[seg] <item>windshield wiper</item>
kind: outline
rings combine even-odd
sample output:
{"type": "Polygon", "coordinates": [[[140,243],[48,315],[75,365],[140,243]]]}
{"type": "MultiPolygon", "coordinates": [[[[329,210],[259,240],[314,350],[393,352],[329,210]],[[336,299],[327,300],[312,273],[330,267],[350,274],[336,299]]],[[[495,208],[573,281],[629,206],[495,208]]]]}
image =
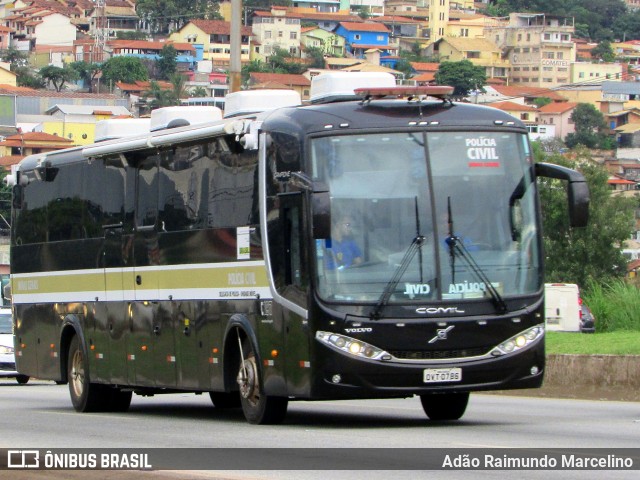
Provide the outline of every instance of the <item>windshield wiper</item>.
{"type": "Polygon", "coordinates": [[[420,235],[414,238],[412,242],[395,271],[393,276],[387,284],[382,294],[370,316],[374,320],[380,319],[382,310],[387,304],[391,296],[412,260],[416,253],[418,252],[425,241],[425,237],[420,235]]]}
{"type": "MultiPolygon", "coordinates": [[[[403,256],[392,277],[385,287],[378,301],[370,315],[372,320],[377,320],[381,318],[381,313],[383,309],[387,304],[390,298],[416,253],[420,251],[422,246],[425,242],[425,237],[420,232],[420,228],[418,204],[418,200],[416,196],[415,198],[416,236],[403,256]]],[[[422,279],[422,258],[420,264],[420,273],[422,279]]]]}
{"type": "Polygon", "coordinates": [[[454,235],[450,235],[445,241],[449,247],[453,258],[458,254],[471,268],[475,274],[485,285],[490,294],[497,311],[501,314],[507,312],[507,306],[504,300],[480,266],[478,265],[473,257],[466,248],[462,240],[458,237],[454,235]]]}
{"type": "Polygon", "coordinates": [[[451,196],[447,198],[448,229],[448,236],[445,241],[449,248],[452,273],[452,280],[455,284],[455,259],[457,253],[469,265],[474,273],[485,285],[490,294],[495,307],[498,312],[502,314],[507,311],[507,306],[504,300],[500,294],[495,288],[490,280],[466,248],[462,239],[454,234],[453,223],[453,219],[451,209],[451,196]]]}

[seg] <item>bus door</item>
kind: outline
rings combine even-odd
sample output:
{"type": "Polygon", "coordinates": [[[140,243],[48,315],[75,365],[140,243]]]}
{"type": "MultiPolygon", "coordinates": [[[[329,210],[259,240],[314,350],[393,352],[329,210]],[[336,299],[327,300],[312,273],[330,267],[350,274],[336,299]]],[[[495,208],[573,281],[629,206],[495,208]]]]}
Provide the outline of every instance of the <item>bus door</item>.
{"type": "Polygon", "coordinates": [[[133,172],[127,169],[122,157],[115,156],[104,159],[105,175],[98,178],[104,178],[104,185],[94,186],[95,190],[102,191],[104,248],[103,261],[105,280],[105,301],[99,315],[106,318],[99,323],[105,326],[109,339],[108,356],[109,375],[112,383],[126,384],[134,378],[127,371],[135,366],[128,360],[130,328],[126,291],[132,288],[125,284],[126,268],[132,265],[133,259],[129,257],[126,246],[132,228],[133,198],[135,179],[133,172]]]}
{"type": "MultiPolygon", "coordinates": [[[[280,214],[282,223],[281,236],[282,248],[280,258],[281,263],[278,267],[284,286],[280,289],[284,302],[274,302],[273,311],[275,323],[281,323],[283,327],[285,360],[285,374],[287,385],[287,390],[290,395],[301,394],[308,391],[310,359],[309,338],[309,329],[306,312],[306,307],[308,300],[308,273],[306,267],[307,262],[303,261],[305,249],[303,239],[303,195],[297,192],[290,194],[280,194],[280,214]]],[[[276,259],[272,252],[272,259],[276,259]]]]}
{"type": "Polygon", "coordinates": [[[135,155],[136,178],[133,247],[134,264],[131,273],[133,281],[134,299],[131,305],[131,318],[135,340],[141,349],[138,353],[140,361],[136,360],[136,380],[138,384],[153,385],[163,387],[176,386],[175,327],[169,302],[162,302],[159,293],[159,279],[163,272],[163,264],[159,242],[161,226],[158,219],[159,160],[160,155],[156,150],[135,155]]]}

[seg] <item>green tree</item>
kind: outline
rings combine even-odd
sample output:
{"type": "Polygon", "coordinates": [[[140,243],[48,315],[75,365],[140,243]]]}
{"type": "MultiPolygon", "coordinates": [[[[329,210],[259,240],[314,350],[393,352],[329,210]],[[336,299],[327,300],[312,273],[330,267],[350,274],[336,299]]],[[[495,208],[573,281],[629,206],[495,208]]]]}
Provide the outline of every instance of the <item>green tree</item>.
{"type": "Polygon", "coordinates": [[[171,88],[162,88],[160,84],[155,81],[151,81],[149,91],[145,92],[144,97],[150,110],[168,106],[175,106],[180,104],[180,99],[188,97],[189,93],[185,88],[185,77],[176,73],[171,76],[171,88]]]}
{"type": "Polygon", "coordinates": [[[83,80],[85,84],[88,88],[91,94],[93,90],[93,82],[100,73],[101,71],[101,63],[80,61],[76,61],[69,64],[70,68],[71,68],[77,72],[78,78],[83,80]]]}
{"type": "Polygon", "coordinates": [[[539,97],[534,99],[533,104],[534,102],[535,106],[539,108],[549,104],[553,102],[552,101],[551,99],[547,97],[539,97]]]}
{"type": "Polygon", "coordinates": [[[140,31],[127,31],[117,30],[116,33],[116,39],[121,40],[147,40],[147,33],[140,31]]]}
{"type": "Polygon", "coordinates": [[[26,67],[29,65],[28,58],[28,53],[23,51],[18,50],[14,47],[10,47],[5,50],[0,50],[0,60],[7,63],[11,64],[11,70],[14,71],[18,68],[22,67],[26,67]]]}
{"type": "Polygon", "coordinates": [[[29,66],[28,57],[28,53],[18,50],[13,47],[11,47],[5,50],[0,50],[0,60],[9,63],[11,71],[15,73],[17,85],[36,89],[41,88],[45,88],[45,83],[41,77],[29,66]]]}
{"type": "Polygon", "coordinates": [[[148,72],[143,63],[139,58],[126,56],[118,56],[108,59],[102,66],[102,72],[104,80],[108,85],[112,85],[119,81],[127,83],[133,83],[138,80],[143,81],[148,80],[148,72]]]}
{"type": "Polygon", "coordinates": [[[74,80],[78,78],[78,72],[69,66],[59,67],[52,65],[50,65],[40,68],[39,73],[43,80],[48,84],[52,84],[57,92],[60,92],[66,83],[74,80]]]}
{"type": "Polygon", "coordinates": [[[147,21],[151,26],[152,30],[156,32],[167,33],[172,29],[180,28],[186,23],[192,19],[218,19],[222,18],[219,12],[219,2],[208,0],[137,0],[136,5],[136,11],[139,17],[147,21]]]}
{"type": "Polygon", "coordinates": [[[579,103],[573,111],[570,117],[574,124],[575,128],[575,132],[567,135],[565,142],[570,149],[578,145],[582,145],[588,148],[611,148],[610,141],[606,133],[607,126],[603,114],[596,109],[592,104],[583,103],[579,103]]]}
{"type": "Polygon", "coordinates": [[[324,53],[323,49],[319,47],[304,47],[305,54],[307,58],[310,62],[307,66],[307,68],[318,68],[322,69],[325,68],[325,64],[324,53]]]}
{"type": "Polygon", "coordinates": [[[594,48],[590,52],[593,58],[600,60],[604,62],[611,62],[615,61],[615,54],[612,47],[610,42],[605,40],[601,42],[594,48]]]}
{"type": "Polygon", "coordinates": [[[534,150],[537,161],[544,161],[578,169],[586,178],[590,191],[590,202],[589,223],[587,227],[573,229],[568,226],[567,197],[563,182],[546,178],[539,178],[539,182],[543,221],[543,234],[546,269],[545,282],[568,282],[586,286],[592,281],[602,283],[615,278],[622,278],[626,273],[626,261],[621,252],[621,246],[633,231],[635,210],[638,205],[638,198],[627,198],[613,195],[607,184],[608,174],[607,170],[593,160],[589,151],[583,147],[573,151],[575,159],[571,160],[560,154],[546,154],[534,144],[534,150]]]}
{"type": "Polygon", "coordinates": [[[440,85],[448,85],[454,87],[453,97],[459,99],[467,97],[472,90],[482,90],[486,82],[486,77],[484,68],[474,65],[470,60],[464,60],[457,62],[452,62],[448,61],[440,63],[439,68],[435,75],[436,82],[440,85]]]}
{"type": "Polygon", "coordinates": [[[208,93],[206,88],[202,86],[197,86],[189,91],[189,96],[199,98],[208,96],[208,93]]]}
{"type": "Polygon", "coordinates": [[[156,61],[156,65],[159,76],[162,79],[168,79],[177,72],[177,51],[173,45],[164,45],[159,55],[159,57],[156,61]]]}

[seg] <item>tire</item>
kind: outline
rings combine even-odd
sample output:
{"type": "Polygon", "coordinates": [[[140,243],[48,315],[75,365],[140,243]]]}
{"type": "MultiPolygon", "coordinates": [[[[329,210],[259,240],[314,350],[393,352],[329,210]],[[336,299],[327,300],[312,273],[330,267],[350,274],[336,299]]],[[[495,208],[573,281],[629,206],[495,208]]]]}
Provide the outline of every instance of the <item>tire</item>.
{"type": "Polygon", "coordinates": [[[421,404],[426,414],[430,420],[439,421],[458,420],[464,415],[469,399],[469,392],[461,393],[431,394],[420,395],[421,404]]]}
{"type": "Polygon", "coordinates": [[[282,422],[286,414],[288,403],[288,399],[284,397],[278,397],[268,396],[263,393],[262,388],[261,372],[257,364],[255,354],[249,341],[245,340],[243,343],[243,354],[244,362],[240,363],[237,379],[240,391],[240,399],[243,412],[246,419],[250,424],[278,424],[282,422]]]}
{"type": "Polygon", "coordinates": [[[67,366],[68,380],[70,395],[74,409],[79,412],[91,412],[102,411],[110,398],[110,395],[104,386],[90,383],[88,364],[88,360],[79,342],[78,336],[74,336],[71,342],[69,350],[67,366]]]}
{"type": "Polygon", "coordinates": [[[25,375],[17,375],[16,378],[17,383],[23,385],[23,384],[27,384],[30,378],[29,376],[25,375]]]}
{"type": "Polygon", "coordinates": [[[216,409],[222,409],[241,408],[241,403],[240,396],[238,392],[209,392],[209,395],[213,404],[216,409]]]}

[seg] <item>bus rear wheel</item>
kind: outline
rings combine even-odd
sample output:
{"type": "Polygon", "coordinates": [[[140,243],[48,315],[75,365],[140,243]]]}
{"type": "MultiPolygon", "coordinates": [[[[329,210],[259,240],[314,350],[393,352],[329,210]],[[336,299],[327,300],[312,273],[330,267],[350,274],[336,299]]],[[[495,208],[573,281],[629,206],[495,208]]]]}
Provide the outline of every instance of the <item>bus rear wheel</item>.
{"type": "Polygon", "coordinates": [[[17,375],[16,378],[17,383],[22,385],[23,384],[27,384],[30,378],[29,376],[25,375],[17,375]]]}
{"type": "Polygon", "coordinates": [[[457,420],[462,417],[466,410],[469,398],[469,392],[464,392],[460,393],[430,394],[419,395],[423,409],[430,420],[438,421],[457,420]]]}
{"type": "Polygon", "coordinates": [[[282,422],[286,414],[288,403],[288,399],[283,397],[266,396],[261,390],[261,386],[260,371],[257,364],[255,354],[249,342],[246,339],[243,345],[243,355],[244,361],[241,362],[237,377],[240,393],[240,400],[244,415],[247,421],[252,424],[277,424],[282,422]]]}
{"type": "Polygon", "coordinates": [[[111,396],[102,385],[94,384],[90,383],[88,367],[88,360],[80,344],[78,337],[74,336],[70,345],[67,366],[70,396],[75,410],[79,412],[90,412],[101,411],[108,400],[111,396]]]}

